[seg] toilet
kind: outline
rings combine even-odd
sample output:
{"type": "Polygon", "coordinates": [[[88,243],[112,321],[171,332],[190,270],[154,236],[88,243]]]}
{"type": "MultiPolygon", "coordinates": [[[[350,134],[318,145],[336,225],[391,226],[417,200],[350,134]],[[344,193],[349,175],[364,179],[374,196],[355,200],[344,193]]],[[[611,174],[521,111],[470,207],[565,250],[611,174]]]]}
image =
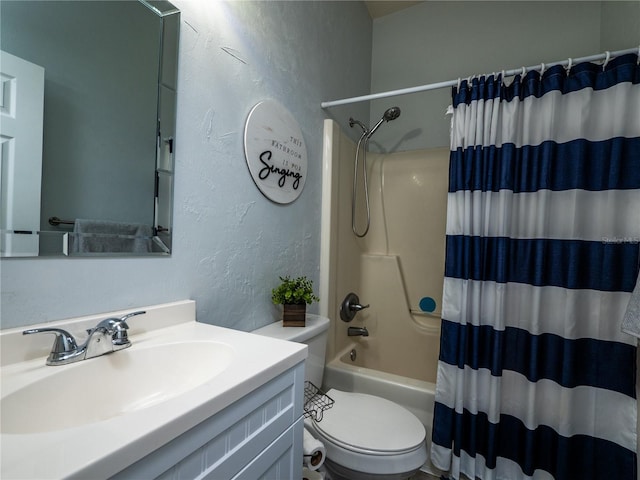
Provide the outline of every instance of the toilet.
{"type": "MultiPolygon", "coordinates": [[[[326,455],[325,466],[333,480],[404,480],[417,472],[427,460],[426,431],[419,419],[405,408],[391,401],[372,395],[330,389],[326,393],[334,402],[332,407],[324,411],[320,421],[305,419],[305,427],[325,445],[326,455]]],[[[307,313],[305,327],[283,327],[281,322],[275,322],[252,332],[256,334],[308,344],[308,357],[305,363],[305,379],[320,387],[324,370],[326,344],[330,319],[307,313]]]]}

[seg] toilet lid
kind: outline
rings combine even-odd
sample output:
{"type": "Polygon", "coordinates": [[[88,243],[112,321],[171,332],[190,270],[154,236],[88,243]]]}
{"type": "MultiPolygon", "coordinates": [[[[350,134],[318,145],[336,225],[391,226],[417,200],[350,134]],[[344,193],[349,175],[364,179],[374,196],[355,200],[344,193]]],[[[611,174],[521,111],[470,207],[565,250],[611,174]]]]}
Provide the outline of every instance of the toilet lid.
{"type": "Polygon", "coordinates": [[[325,437],[332,442],[350,450],[366,453],[379,454],[397,454],[415,450],[424,442],[426,434],[424,426],[416,416],[401,406],[385,399],[365,394],[347,392],[331,389],[326,394],[336,402],[331,408],[323,412],[323,416],[321,422],[314,422],[314,426],[320,435],[325,437]]]}

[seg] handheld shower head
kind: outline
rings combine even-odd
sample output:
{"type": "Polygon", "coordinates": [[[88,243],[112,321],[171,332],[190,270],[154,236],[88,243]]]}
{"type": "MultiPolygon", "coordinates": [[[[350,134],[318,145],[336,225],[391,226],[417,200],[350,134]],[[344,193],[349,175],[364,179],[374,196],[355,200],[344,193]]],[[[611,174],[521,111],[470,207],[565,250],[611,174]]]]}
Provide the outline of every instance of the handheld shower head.
{"type": "Polygon", "coordinates": [[[367,134],[367,138],[370,138],[384,121],[388,122],[394,120],[400,116],[401,111],[399,107],[395,106],[390,108],[385,111],[382,117],[367,134]]]}
{"type": "Polygon", "coordinates": [[[401,112],[400,108],[396,106],[395,106],[388,109],[384,112],[383,117],[386,121],[390,121],[394,120],[400,116],[401,112]]]}

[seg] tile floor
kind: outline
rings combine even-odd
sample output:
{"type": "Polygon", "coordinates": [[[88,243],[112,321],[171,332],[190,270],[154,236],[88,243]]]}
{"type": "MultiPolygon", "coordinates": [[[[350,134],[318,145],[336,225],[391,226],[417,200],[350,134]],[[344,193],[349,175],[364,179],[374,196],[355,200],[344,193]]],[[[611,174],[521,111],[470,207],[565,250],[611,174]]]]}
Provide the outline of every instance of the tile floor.
{"type": "MultiPolygon", "coordinates": [[[[438,476],[431,475],[424,472],[418,472],[409,479],[410,480],[440,480],[442,479],[438,476]]],[[[323,467],[321,467],[320,470],[324,476],[324,480],[331,480],[329,474],[325,471],[323,467]]]]}
{"type": "Polygon", "coordinates": [[[411,477],[410,480],[440,480],[440,478],[423,472],[418,472],[418,473],[411,477]]]}

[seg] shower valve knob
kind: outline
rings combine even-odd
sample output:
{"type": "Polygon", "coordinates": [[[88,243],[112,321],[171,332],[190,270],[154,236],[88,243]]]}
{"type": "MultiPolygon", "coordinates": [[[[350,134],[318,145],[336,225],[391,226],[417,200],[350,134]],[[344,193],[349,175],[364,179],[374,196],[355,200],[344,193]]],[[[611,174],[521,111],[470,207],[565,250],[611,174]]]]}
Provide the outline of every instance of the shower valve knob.
{"type": "Polygon", "coordinates": [[[342,303],[340,309],[340,318],[346,322],[350,322],[355,317],[356,313],[366,308],[369,308],[369,305],[361,305],[358,296],[354,293],[349,293],[345,298],[342,303]]]}
{"type": "Polygon", "coordinates": [[[362,306],[364,305],[356,304],[350,304],[349,307],[352,310],[357,312],[366,308],[369,308],[370,306],[369,304],[362,306]]]}

